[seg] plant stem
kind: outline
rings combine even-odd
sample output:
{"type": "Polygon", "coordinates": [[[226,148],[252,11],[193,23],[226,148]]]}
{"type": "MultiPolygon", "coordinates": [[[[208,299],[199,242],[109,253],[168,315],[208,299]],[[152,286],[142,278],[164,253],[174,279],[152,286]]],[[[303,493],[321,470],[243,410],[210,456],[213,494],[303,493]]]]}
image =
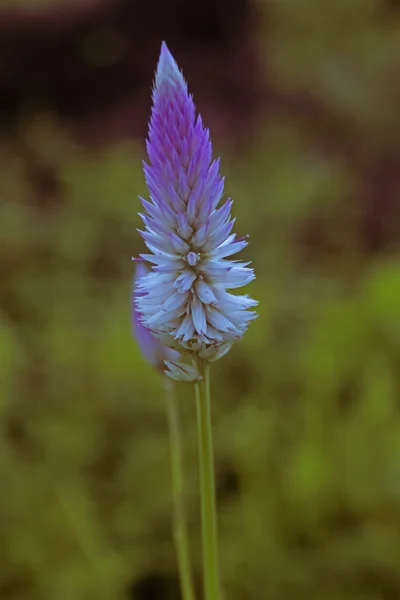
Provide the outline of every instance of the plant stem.
{"type": "Polygon", "coordinates": [[[205,363],[202,370],[203,380],[196,385],[197,424],[198,428],[200,473],[201,509],[202,533],[203,571],[204,583],[204,600],[219,600],[220,596],[218,549],[215,487],[214,472],[214,464],[211,415],[209,366],[205,363]]]}
{"type": "Polygon", "coordinates": [[[177,556],[179,576],[182,595],[182,600],[195,600],[195,596],[193,584],[189,545],[189,540],[184,502],[183,478],[183,462],[180,423],[177,403],[175,396],[173,383],[165,378],[165,387],[170,443],[172,484],[173,504],[173,520],[172,524],[173,534],[177,556]]]}

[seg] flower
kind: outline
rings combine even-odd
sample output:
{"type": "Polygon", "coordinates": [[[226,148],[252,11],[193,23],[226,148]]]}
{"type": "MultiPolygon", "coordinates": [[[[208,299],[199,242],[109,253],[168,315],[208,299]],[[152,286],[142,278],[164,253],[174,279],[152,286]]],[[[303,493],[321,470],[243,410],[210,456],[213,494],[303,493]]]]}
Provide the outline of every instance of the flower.
{"type": "Polygon", "coordinates": [[[137,281],[148,273],[149,269],[143,260],[136,263],[136,268],[134,276],[133,285],[132,320],[133,334],[144,357],[156,370],[163,371],[169,378],[179,381],[192,382],[200,380],[199,372],[191,365],[182,361],[182,358],[179,352],[167,347],[142,324],[141,316],[137,309],[135,300],[141,293],[137,288],[137,281]]]}
{"type": "Polygon", "coordinates": [[[155,79],[152,110],[147,147],[150,165],[144,163],[144,171],[151,201],[140,199],[147,214],[140,214],[146,229],[140,232],[151,254],[140,254],[141,258],[153,264],[151,272],[140,278],[137,284],[139,293],[136,298],[136,305],[143,325],[168,347],[197,356],[204,360],[213,361],[224,355],[236,340],[241,338],[256,314],[248,309],[257,305],[256,301],[245,295],[236,296],[227,291],[244,286],[255,278],[252,270],[242,261],[227,259],[247,246],[247,238],[238,238],[231,232],[235,221],[231,219],[232,200],[228,199],[218,208],[224,189],[224,178],[219,175],[219,159],[212,161],[212,149],[209,132],[203,125],[200,114],[196,119],[194,103],[182,74],[167,47],[163,41],[155,79]]]}

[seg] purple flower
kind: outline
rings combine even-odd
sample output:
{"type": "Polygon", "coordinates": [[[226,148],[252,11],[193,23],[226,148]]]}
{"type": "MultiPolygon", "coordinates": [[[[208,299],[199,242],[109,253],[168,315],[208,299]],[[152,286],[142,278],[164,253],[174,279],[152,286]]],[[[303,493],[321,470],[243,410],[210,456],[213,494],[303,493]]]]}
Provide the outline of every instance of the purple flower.
{"type": "Polygon", "coordinates": [[[147,144],[150,165],[144,164],[144,170],[151,201],[141,200],[146,213],[141,215],[146,229],[140,232],[151,254],[141,254],[142,258],[152,263],[152,271],[138,280],[136,303],[143,325],[168,347],[196,355],[205,360],[213,361],[225,354],[236,340],[241,338],[257,313],[247,310],[258,303],[246,295],[236,296],[227,291],[244,286],[254,279],[254,272],[244,262],[228,259],[247,245],[247,238],[237,238],[232,231],[234,223],[230,214],[233,201],[229,199],[219,206],[224,190],[224,179],[219,173],[219,160],[212,160],[212,149],[209,132],[203,125],[200,115],[196,119],[194,100],[188,93],[187,85],[165,43],[163,43],[157,69],[153,94],[153,106],[147,144]]]}
{"type": "Polygon", "coordinates": [[[172,349],[167,347],[142,324],[141,316],[136,307],[136,300],[141,293],[137,288],[137,280],[150,272],[144,261],[137,261],[133,285],[132,320],[133,334],[144,357],[156,370],[163,371],[172,379],[191,382],[198,380],[199,376],[197,371],[193,366],[183,362],[180,353],[172,349]]]}

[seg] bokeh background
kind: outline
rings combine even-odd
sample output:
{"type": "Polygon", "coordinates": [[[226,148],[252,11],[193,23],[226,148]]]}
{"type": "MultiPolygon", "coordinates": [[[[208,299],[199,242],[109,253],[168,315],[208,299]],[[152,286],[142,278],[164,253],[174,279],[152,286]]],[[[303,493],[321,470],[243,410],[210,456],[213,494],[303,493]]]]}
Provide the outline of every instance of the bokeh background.
{"type": "MultiPolygon", "coordinates": [[[[397,600],[400,596],[400,8],[398,0],[340,0],[324,3],[313,0],[169,0],[0,0],[0,600],[179,600],[176,564],[170,529],[171,500],[168,441],[162,382],[145,362],[131,337],[130,298],[133,256],[141,252],[137,194],[146,195],[141,167],[151,99],[151,84],[161,42],[164,38],[183,69],[203,118],[211,129],[216,155],[220,155],[240,234],[250,233],[250,244],[243,255],[252,261],[258,277],[249,290],[260,301],[259,318],[242,341],[213,368],[213,405],[222,571],[227,600],[397,600]]],[[[200,540],[195,413],[191,387],[179,387],[185,447],[188,508],[196,582],[201,583],[200,540]]]]}

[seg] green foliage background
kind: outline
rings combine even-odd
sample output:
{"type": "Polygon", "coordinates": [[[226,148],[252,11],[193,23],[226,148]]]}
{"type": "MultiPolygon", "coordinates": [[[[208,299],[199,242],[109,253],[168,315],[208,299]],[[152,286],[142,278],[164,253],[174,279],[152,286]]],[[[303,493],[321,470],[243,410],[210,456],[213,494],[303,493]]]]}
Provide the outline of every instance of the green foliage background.
{"type": "MultiPolygon", "coordinates": [[[[263,132],[243,157],[236,158],[215,139],[227,179],[227,192],[234,198],[238,232],[251,234],[245,256],[253,261],[258,278],[249,291],[260,300],[259,318],[246,336],[213,370],[213,395],[223,582],[228,600],[393,600],[400,597],[400,260],[396,235],[384,252],[368,253],[362,243],[363,183],[357,163],[339,155],[314,153],[316,135],[324,125],[273,110],[259,128],[263,132]],[[301,233],[311,225],[322,240],[307,245],[301,233]]],[[[167,431],[162,382],[143,360],[131,336],[129,303],[132,271],[131,257],[140,251],[137,193],[146,195],[141,168],[143,146],[123,142],[92,152],[84,151],[50,115],[32,115],[21,124],[19,143],[3,141],[0,159],[0,491],[0,598],[6,600],[88,600],[146,598],[133,584],[150,573],[168,576],[176,571],[170,528],[171,498],[167,431]],[[59,204],[42,207],[28,179],[21,143],[41,163],[57,170],[59,204]]],[[[309,90],[360,152],[363,161],[400,148],[399,109],[400,89],[395,77],[400,51],[399,19],[377,17],[377,1],[367,0],[321,6],[313,0],[287,0],[266,5],[269,31],[262,40],[269,83],[282,99],[309,90]]],[[[201,575],[195,413],[191,386],[179,387],[184,433],[192,553],[198,580],[201,575]]],[[[388,231],[397,231],[399,196],[389,218],[388,231]]],[[[167,585],[158,598],[176,598],[167,585]]]]}

